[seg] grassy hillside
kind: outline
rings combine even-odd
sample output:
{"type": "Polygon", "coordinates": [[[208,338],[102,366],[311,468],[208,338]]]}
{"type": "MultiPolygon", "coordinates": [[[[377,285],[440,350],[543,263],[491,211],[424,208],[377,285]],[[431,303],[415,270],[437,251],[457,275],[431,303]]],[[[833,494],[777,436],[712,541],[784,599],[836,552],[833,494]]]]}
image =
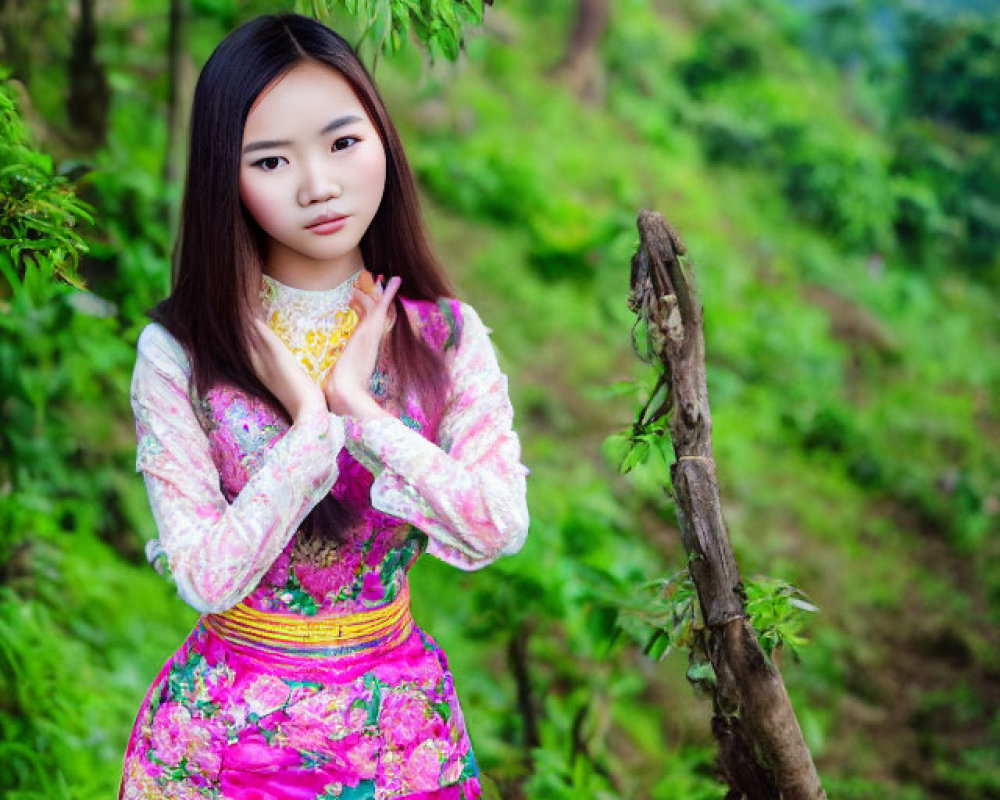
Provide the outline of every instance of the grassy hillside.
{"type": "MultiPolygon", "coordinates": [[[[803,590],[821,611],[804,619],[808,645],[777,658],[829,795],[840,798],[1000,798],[1000,557],[996,528],[1000,512],[1000,324],[993,283],[1000,259],[965,261],[962,206],[948,205],[930,163],[968,170],[960,156],[995,163],[996,139],[905,111],[892,84],[857,83],[827,54],[808,49],[818,32],[779,3],[617,2],[599,48],[588,100],[549,73],[571,26],[574,3],[498,3],[458,64],[425,69],[412,51],[376,70],[422,186],[430,230],[459,289],[490,327],[511,387],[530,476],[531,533],[522,554],[470,575],[425,558],[413,570],[414,616],[447,650],[481,765],[510,798],[723,798],[711,767],[710,706],[686,683],[683,652],[657,661],[642,654],[625,619],[626,636],[614,637],[617,608],[607,598],[677,572],[685,563],[662,461],[653,457],[624,477],[618,470],[620,439],[651,376],[631,351],[628,279],[638,208],[657,208],[677,227],[692,256],[704,307],[716,459],[730,534],[743,575],[781,577],[803,590]]],[[[12,797],[87,797],[113,792],[129,727],[146,686],[193,621],[193,615],[140,559],[141,541],[154,535],[140,480],[133,473],[126,380],[141,312],[166,290],[167,225],[157,209],[168,194],[158,179],[164,136],[156,113],[162,87],[144,80],[139,51],[163,47],[165,28],[122,5],[104,21],[113,102],[109,136],[78,188],[98,209],[83,272],[95,292],[116,305],[111,319],[81,312],[73,291],[58,290],[51,320],[0,295],[13,323],[3,353],[19,377],[3,412],[33,434],[13,441],[1,511],[18,533],[3,541],[0,619],[0,757],[15,768],[0,784],[12,797]]],[[[203,10],[191,31],[190,52],[197,65],[227,27],[203,10]]],[[[58,129],[56,76],[37,90],[38,113],[58,129]]],[[[54,137],[43,142],[60,159],[74,154],[54,137]]]]}

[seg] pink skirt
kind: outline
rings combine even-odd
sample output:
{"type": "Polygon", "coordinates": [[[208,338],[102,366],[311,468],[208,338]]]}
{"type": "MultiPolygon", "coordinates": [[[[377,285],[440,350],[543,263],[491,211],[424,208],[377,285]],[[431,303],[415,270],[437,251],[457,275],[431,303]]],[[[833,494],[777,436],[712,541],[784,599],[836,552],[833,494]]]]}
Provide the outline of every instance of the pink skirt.
{"type": "Polygon", "coordinates": [[[479,774],[444,651],[410,617],[407,590],[387,607],[340,617],[308,617],[261,612],[239,606],[223,615],[205,615],[161,670],[142,702],[127,748],[119,799],[216,798],[220,800],[382,800],[395,799],[478,800],[481,796],[479,774]]]}

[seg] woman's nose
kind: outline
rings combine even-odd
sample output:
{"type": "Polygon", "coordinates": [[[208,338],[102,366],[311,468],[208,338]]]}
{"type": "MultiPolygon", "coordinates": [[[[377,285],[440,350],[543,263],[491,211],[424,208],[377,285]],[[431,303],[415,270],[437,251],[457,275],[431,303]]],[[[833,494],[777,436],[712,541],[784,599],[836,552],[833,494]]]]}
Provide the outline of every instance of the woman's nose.
{"type": "Polygon", "coordinates": [[[340,196],[344,190],[340,181],[329,166],[312,165],[307,169],[298,194],[298,202],[304,206],[314,203],[320,203],[340,196]]]}

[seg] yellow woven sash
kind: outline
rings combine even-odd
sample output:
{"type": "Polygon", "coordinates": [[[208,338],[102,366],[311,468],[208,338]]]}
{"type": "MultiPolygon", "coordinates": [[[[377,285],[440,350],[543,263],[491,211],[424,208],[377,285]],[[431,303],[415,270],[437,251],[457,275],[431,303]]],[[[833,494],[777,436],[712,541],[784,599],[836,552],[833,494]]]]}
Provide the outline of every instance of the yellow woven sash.
{"type": "Polygon", "coordinates": [[[322,656],[346,655],[378,649],[389,649],[402,642],[412,630],[413,622],[410,612],[408,582],[402,588],[393,601],[378,608],[347,614],[334,614],[311,616],[264,611],[239,604],[220,614],[202,615],[203,625],[221,638],[238,645],[278,653],[322,656]]]}

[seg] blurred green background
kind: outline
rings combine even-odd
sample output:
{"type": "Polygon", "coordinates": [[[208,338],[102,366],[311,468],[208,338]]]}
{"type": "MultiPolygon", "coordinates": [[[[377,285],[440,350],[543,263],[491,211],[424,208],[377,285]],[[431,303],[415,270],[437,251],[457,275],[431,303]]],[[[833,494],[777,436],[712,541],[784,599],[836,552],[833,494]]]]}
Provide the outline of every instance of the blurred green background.
{"type": "MultiPolygon", "coordinates": [[[[774,651],[830,798],[1000,798],[1000,311],[1000,2],[720,0],[495,0],[455,61],[447,60],[448,37],[379,55],[374,70],[419,177],[428,226],[460,293],[486,320],[510,381],[529,477],[532,530],[522,553],[468,575],[425,556],[413,571],[414,616],[447,650],[480,765],[506,798],[723,798],[726,790],[714,775],[709,702],[688,685],[685,649],[643,651],[649,634],[649,583],[675,575],[685,564],[660,449],[622,475],[624,435],[653,375],[632,353],[628,282],[639,208],[658,209],[675,225],[689,248],[703,300],[715,450],[729,531],[743,576],[764,586],[787,580],[820,609],[790,617],[763,609],[754,624],[786,642],[774,651]],[[590,7],[607,11],[589,37],[576,21],[590,7]]],[[[168,0],[8,0],[0,5],[0,496],[0,791],[10,799],[112,797],[134,714],[149,683],[197,619],[141,556],[155,532],[135,456],[128,392],[136,335],[169,285],[169,253],[183,167],[184,114],[199,67],[223,35],[257,13],[314,8],[256,0],[193,0],[170,62],[168,0]]],[[[346,10],[315,3],[324,20],[355,42],[364,26],[346,10]]]]}

